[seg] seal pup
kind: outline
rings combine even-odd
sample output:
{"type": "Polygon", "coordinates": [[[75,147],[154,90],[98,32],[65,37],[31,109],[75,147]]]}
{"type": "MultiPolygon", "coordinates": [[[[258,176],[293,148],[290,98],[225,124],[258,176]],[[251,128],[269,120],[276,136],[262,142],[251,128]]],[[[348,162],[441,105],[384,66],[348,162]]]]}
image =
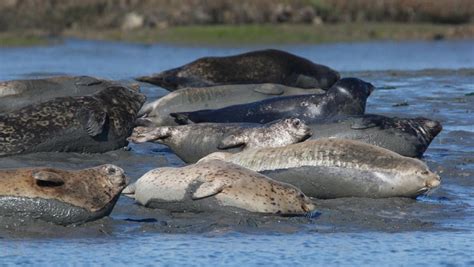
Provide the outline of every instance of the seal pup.
{"type": "Polygon", "coordinates": [[[174,117],[179,124],[183,124],[203,122],[249,122],[264,123],[287,117],[295,117],[305,121],[321,120],[340,115],[359,115],[364,114],[367,99],[374,89],[373,85],[356,78],[344,78],[335,83],[325,94],[278,97],[251,103],[231,106],[219,109],[209,110],[202,110],[191,112],[183,112],[171,113],[170,115],[174,117]]]}
{"type": "Polygon", "coordinates": [[[31,105],[47,101],[57,97],[74,96],[81,96],[93,94],[113,85],[117,85],[117,83],[88,76],[58,76],[54,77],[39,79],[13,80],[0,82],[0,113],[5,113],[31,105]]]}
{"type": "Polygon", "coordinates": [[[37,219],[62,225],[78,224],[99,219],[105,216],[109,215],[120,195],[127,183],[127,178],[121,168],[110,164],[106,164],[97,167],[74,171],[50,168],[27,168],[0,170],[0,216],[15,217],[23,219],[37,219]]]}
{"type": "Polygon", "coordinates": [[[290,118],[269,123],[264,125],[252,123],[204,123],[176,126],[148,127],[136,127],[132,135],[128,140],[135,143],[152,142],[166,145],[180,158],[185,162],[189,163],[193,163],[207,155],[220,150],[224,150],[232,152],[237,152],[251,148],[282,146],[303,141],[308,138],[311,134],[310,128],[303,123],[298,119],[290,118]]]}
{"type": "Polygon", "coordinates": [[[429,170],[426,164],[417,159],[402,156],[390,150],[353,140],[337,139],[318,139],[290,145],[283,147],[253,149],[234,154],[223,152],[216,152],[204,158],[200,162],[208,160],[219,159],[234,163],[261,173],[279,181],[291,184],[301,189],[308,196],[318,198],[363,197],[372,198],[401,197],[415,197],[424,193],[440,184],[440,177],[429,170]]]}
{"type": "Polygon", "coordinates": [[[123,193],[135,199],[137,203],[147,207],[165,209],[175,211],[190,211],[194,212],[207,211],[246,211],[258,213],[269,213],[285,215],[303,215],[315,209],[315,204],[299,190],[293,186],[275,181],[263,175],[234,164],[217,160],[211,160],[205,162],[178,168],[165,167],[152,170],[146,173],[133,184],[126,188],[123,193]]]}
{"type": "Polygon", "coordinates": [[[322,65],[316,64],[304,58],[283,51],[272,49],[267,49],[240,54],[232,56],[222,57],[204,57],[182,66],[149,76],[138,77],[136,80],[153,84],[171,91],[186,87],[201,87],[226,84],[244,84],[267,83],[276,83],[294,87],[307,88],[316,88],[327,89],[333,85],[340,77],[338,72],[326,66],[322,65]]]}
{"type": "Polygon", "coordinates": [[[368,114],[366,115],[342,117],[322,123],[317,122],[308,124],[312,132],[310,139],[333,138],[356,140],[385,148],[407,157],[422,157],[432,140],[439,134],[442,129],[442,125],[437,121],[419,117],[417,118],[392,118],[380,115],[368,114]]]}
{"type": "Polygon", "coordinates": [[[112,86],[90,96],[56,98],[42,103],[25,107],[6,114],[0,114],[0,156],[36,152],[50,152],[54,151],[63,152],[104,152],[116,149],[127,145],[126,138],[131,134],[137,114],[145,100],[145,96],[124,87],[112,86]]]}
{"type": "Polygon", "coordinates": [[[172,92],[161,98],[153,102],[145,104],[140,111],[136,124],[140,126],[170,126],[177,125],[174,118],[169,115],[171,113],[187,111],[194,111],[204,109],[214,109],[221,108],[232,105],[241,104],[257,101],[280,96],[296,95],[324,93],[321,89],[304,89],[286,86],[278,84],[241,84],[237,85],[224,85],[208,87],[192,88],[185,88],[172,92]]]}

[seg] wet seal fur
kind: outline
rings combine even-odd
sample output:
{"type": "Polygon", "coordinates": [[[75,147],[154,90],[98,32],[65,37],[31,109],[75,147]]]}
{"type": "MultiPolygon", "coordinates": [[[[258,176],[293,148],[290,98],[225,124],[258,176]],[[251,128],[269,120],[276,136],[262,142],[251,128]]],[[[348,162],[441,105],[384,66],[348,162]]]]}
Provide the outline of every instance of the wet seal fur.
{"type": "MultiPolygon", "coordinates": [[[[37,79],[13,80],[0,82],[0,113],[5,113],[25,107],[29,105],[41,103],[58,97],[75,96],[81,96],[93,94],[113,85],[118,85],[117,82],[110,81],[88,76],[57,76],[49,78],[37,79]]],[[[138,89],[138,84],[134,89],[138,89]]]]}
{"type": "Polygon", "coordinates": [[[278,97],[251,103],[231,106],[219,109],[209,110],[202,110],[191,112],[183,112],[171,113],[170,115],[174,117],[179,124],[184,124],[204,122],[247,122],[264,123],[288,117],[295,117],[305,121],[323,120],[331,117],[343,115],[360,115],[364,114],[367,99],[374,89],[373,85],[356,78],[343,78],[337,82],[324,94],[278,97]]]}
{"type": "Polygon", "coordinates": [[[187,111],[194,111],[204,109],[214,109],[221,108],[232,105],[241,104],[257,101],[280,96],[299,95],[308,94],[325,93],[320,89],[304,89],[286,86],[279,84],[266,84],[250,84],[224,85],[208,87],[192,88],[185,88],[172,92],[161,98],[153,102],[145,104],[140,111],[136,124],[140,126],[170,126],[177,125],[174,119],[168,114],[173,113],[187,111]]]}
{"type": "Polygon", "coordinates": [[[227,84],[244,84],[267,83],[276,83],[294,87],[307,88],[317,88],[326,89],[336,82],[340,77],[339,73],[326,66],[322,65],[316,64],[304,58],[283,51],[272,49],[255,51],[226,57],[206,57],[198,59],[186,65],[149,76],[138,77],[136,80],[153,84],[171,91],[186,87],[200,87],[227,84]]]}
{"type": "Polygon", "coordinates": [[[200,161],[219,159],[234,163],[266,175],[276,180],[288,183],[302,189],[305,194],[311,197],[320,198],[363,197],[374,198],[397,197],[416,197],[440,185],[440,177],[430,171],[425,163],[417,159],[402,156],[389,150],[354,140],[336,139],[318,139],[282,147],[253,149],[234,154],[219,152],[211,154],[200,161]]]}
{"type": "Polygon", "coordinates": [[[164,209],[175,211],[191,211],[195,212],[204,211],[238,211],[242,210],[259,213],[270,213],[286,215],[303,215],[315,209],[314,203],[298,189],[290,185],[275,181],[265,176],[234,164],[217,160],[213,160],[178,168],[172,168],[168,167],[151,170],[138,179],[136,183],[126,188],[123,193],[132,197],[140,204],[148,207],[164,209]]]}
{"type": "Polygon", "coordinates": [[[0,216],[13,217],[23,219],[37,219],[62,225],[78,224],[99,219],[110,214],[121,192],[127,184],[127,178],[122,169],[113,165],[107,164],[92,168],[74,171],[49,168],[27,168],[0,170],[0,216]]]}
{"type": "Polygon", "coordinates": [[[250,148],[282,146],[303,141],[308,138],[311,134],[310,128],[303,123],[298,119],[290,118],[269,123],[264,125],[248,123],[205,123],[177,126],[149,127],[136,127],[132,135],[128,140],[135,143],[154,142],[166,145],[180,158],[187,163],[193,163],[207,155],[220,150],[224,150],[232,152],[238,152],[250,148]]]}
{"type": "Polygon", "coordinates": [[[360,116],[352,116],[339,118],[322,123],[312,123],[308,124],[312,131],[312,135],[310,139],[335,138],[356,140],[385,148],[407,157],[422,157],[424,153],[432,141],[442,130],[442,125],[437,121],[419,117],[417,118],[392,118],[380,115],[368,114],[360,116]]]}
{"type": "Polygon", "coordinates": [[[131,134],[137,114],[145,100],[145,96],[124,87],[112,86],[90,96],[56,98],[36,105],[32,105],[0,116],[0,156],[36,152],[49,152],[53,151],[68,152],[104,152],[120,148],[127,145],[126,138],[131,134]]]}

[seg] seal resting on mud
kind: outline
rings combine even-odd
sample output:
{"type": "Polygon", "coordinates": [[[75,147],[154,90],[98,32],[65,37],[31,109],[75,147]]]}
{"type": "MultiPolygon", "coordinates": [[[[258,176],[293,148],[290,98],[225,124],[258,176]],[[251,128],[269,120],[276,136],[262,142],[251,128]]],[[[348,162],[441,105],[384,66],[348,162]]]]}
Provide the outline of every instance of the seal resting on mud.
{"type": "Polygon", "coordinates": [[[195,212],[204,211],[246,211],[260,213],[269,213],[287,215],[303,215],[315,209],[315,204],[298,189],[290,185],[278,182],[258,173],[234,164],[217,160],[213,160],[178,168],[172,168],[168,167],[151,170],[138,179],[136,183],[127,187],[123,193],[132,197],[140,204],[147,207],[165,209],[176,211],[191,211],[195,212]]]}
{"type": "Polygon", "coordinates": [[[416,197],[440,185],[440,176],[430,171],[425,163],[417,159],[402,156],[389,150],[354,140],[336,139],[318,139],[290,145],[284,147],[252,149],[235,154],[223,152],[216,152],[200,160],[199,162],[208,160],[219,159],[234,163],[266,175],[276,180],[291,184],[301,189],[307,196],[319,198],[361,197],[374,198],[397,197],[416,197]]]}
{"type": "Polygon", "coordinates": [[[4,156],[23,153],[59,151],[64,152],[104,152],[120,148],[127,145],[126,138],[131,134],[137,114],[145,100],[145,96],[124,87],[112,86],[90,96],[56,98],[39,104],[28,106],[0,116],[0,156],[4,156]]]}
{"type": "Polygon", "coordinates": [[[105,216],[109,215],[120,195],[127,183],[127,178],[122,169],[113,165],[107,164],[92,168],[74,171],[49,168],[25,168],[0,170],[0,216],[4,216],[25,219],[37,219],[62,225],[78,224],[99,219],[105,216]]]}
{"type": "Polygon", "coordinates": [[[317,89],[304,89],[286,86],[279,84],[241,84],[237,85],[225,85],[195,88],[185,88],[172,92],[161,98],[153,102],[145,104],[140,111],[138,117],[136,124],[140,126],[170,126],[177,125],[174,118],[169,115],[171,113],[187,111],[194,111],[204,109],[214,109],[221,108],[232,105],[241,104],[282,96],[310,94],[324,93],[324,91],[317,89]]]}
{"type": "Polygon", "coordinates": [[[55,77],[36,79],[14,80],[0,82],[0,113],[4,113],[19,109],[29,105],[36,104],[50,100],[57,97],[76,96],[82,96],[96,93],[106,88],[118,84],[115,82],[109,81],[88,76],[57,76],[55,77]]]}
{"type": "Polygon", "coordinates": [[[187,163],[192,163],[211,153],[224,149],[231,152],[236,152],[251,148],[283,146],[303,141],[311,135],[310,129],[298,119],[292,118],[288,118],[263,125],[252,123],[204,123],[176,126],[148,127],[136,127],[128,140],[136,143],[153,142],[166,145],[180,158],[187,163]]]}
{"type": "Polygon", "coordinates": [[[240,54],[232,56],[220,57],[207,57],[201,58],[180,67],[168,70],[149,76],[138,77],[136,80],[153,84],[171,91],[186,87],[200,87],[227,84],[244,84],[267,83],[276,83],[294,87],[307,88],[317,88],[326,89],[333,85],[340,77],[339,73],[326,66],[316,64],[304,58],[283,51],[272,49],[268,49],[240,54]]]}
{"type": "Polygon", "coordinates": [[[364,114],[367,99],[374,89],[373,85],[356,78],[343,78],[337,82],[324,94],[318,94],[280,97],[244,104],[231,106],[219,109],[207,110],[202,110],[191,112],[183,112],[171,113],[170,115],[174,117],[179,124],[183,124],[203,122],[246,122],[265,123],[276,120],[289,117],[297,117],[305,122],[309,121],[322,120],[332,117],[343,115],[360,115],[364,114]]]}
{"type": "Polygon", "coordinates": [[[442,129],[442,125],[437,121],[431,120],[424,118],[392,118],[380,115],[368,114],[367,115],[343,117],[332,120],[322,123],[317,122],[308,124],[312,132],[310,139],[335,138],[356,140],[385,148],[407,157],[422,157],[432,140],[439,134],[442,129]]]}

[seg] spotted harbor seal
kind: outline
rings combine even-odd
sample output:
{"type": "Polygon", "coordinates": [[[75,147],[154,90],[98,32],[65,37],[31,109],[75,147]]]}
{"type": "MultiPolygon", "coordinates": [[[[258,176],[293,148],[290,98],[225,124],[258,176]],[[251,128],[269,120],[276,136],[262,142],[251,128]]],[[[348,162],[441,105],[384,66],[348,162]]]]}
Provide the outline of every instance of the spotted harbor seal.
{"type": "Polygon", "coordinates": [[[124,194],[131,196],[140,204],[147,207],[165,209],[176,211],[233,211],[242,210],[259,213],[270,213],[286,215],[300,215],[305,214],[315,209],[315,204],[298,189],[290,185],[278,182],[258,173],[234,164],[217,160],[214,160],[179,168],[160,168],[149,171],[134,184],[124,189],[124,194]]]}
{"type": "Polygon", "coordinates": [[[31,105],[9,113],[0,115],[0,156],[24,153],[57,151],[72,152],[103,152],[116,149],[127,145],[126,138],[131,134],[137,114],[145,100],[145,96],[124,87],[113,86],[105,89],[93,95],[89,96],[56,98],[36,105],[31,105]]]}
{"type": "Polygon", "coordinates": [[[309,137],[311,133],[308,127],[298,119],[290,118],[269,123],[264,125],[252,123],[205,123],[177,126],[147,127],[135,127],[132,136],[128,139],[136,143],[155,142],[169,146],[174,153],[185,162],[189,163],[193,163],[205,156],[214,152],[224,149],[231,152],[238,152],[249,148],[282,146],[303,141],[309,137]],[[225,137],[226,141],[222,141],[225,137]]]}
{"type": "Polygon", "coordinates": [[[283,51],[272,49],[268,49],[224,57],[206,57],[198,59],[186,65],[149,76],[145,76],[137,78],[138,81],[154,84],[171,91],[186,87],[200,87],[227,84],[244,84],[267,83],[276,83],[294,87],[307,88],[317,88],[326,89],[336,82],[340,77],[339,73],[326,66],[320,65],[298,56],[283,51]]]}
{"type": "Polygon", "coordinates": [[[15,217],[23,219],[37,219],[62,225],[77,224],[98,219],[109,215],[119,197],[120,193],[126,186],[127,178],[121,168],[108,164],[92,168],[75,171],[47,168],[28,168],[0,170],[0,216],[15,217]]]}
{"type": "Polygon", "coordinates": [[[402,156],[389,150],[354,140],[334,139],[322,139],[308,141],[283,147],[253,149],[234,154],[223,152],[214,152],[200,161],[219,159],[234,163],[261,173],[279,181],[291,184],[301,189],[307,196],[321,198],[356,197],[378,198],[393,197],[415,197],[426,192],[440,184],[440,177],[429,170],[425,163],[417,159],[402,156]]]}
{"type": "Polygon", "coordinates": [[[421,157],[432,141],[442,129],[441,124],[437,121],[430,120],[425,118],[392,118],[384,116],[371,114],[366,115],[345,117],[322,123],[312,123],[308,124],[312,131],[312,135],[309,139],[333,138],[348,139],[356,140],[385,148],[407,157],[421,157]]]}
{"type": "Polygon", "coordinates": [[[74,96],[81,96],[93,94],[117,83],[105,80],[87,76],[58,76],[54,77],[38,79],[15,80],[0,82],[0,113],[4,113],[19,109],[32,104],[35,104],[47,101],[57,97],[74,96]]]}
{"type": "Polygon", "coordinates": [[[183,124],[203,122],[249,122],[264,123],[287,117],[295,117],[307,121],[322,120],[331,117],[341,115],[359,115],[364,114],[367,99],[374,89],[373,85],[356,78],[343,78],[337,82],[324,94],[279,97],[246,104],[235,105],[219,109],[171,113],[178,123],[183,124]]]}
{"type": "Polygon", "coordinates": [[[139,118],[137,120],[137,125],[144,126],[170,126],[177,125],[173,117],[169,115],[170,113],[186,111],[194,111],[202,109],[212,109],[221,108],[232,105],[252,102],[279,96],[325,93],[319,89],[305,89],[290,87],[278,84],[244,84],[242,85],[224,85],[208,87],[194,88],[185,88],[172,92],[165,96],[153,102],[145,104],[139,113],[139,118]]]}

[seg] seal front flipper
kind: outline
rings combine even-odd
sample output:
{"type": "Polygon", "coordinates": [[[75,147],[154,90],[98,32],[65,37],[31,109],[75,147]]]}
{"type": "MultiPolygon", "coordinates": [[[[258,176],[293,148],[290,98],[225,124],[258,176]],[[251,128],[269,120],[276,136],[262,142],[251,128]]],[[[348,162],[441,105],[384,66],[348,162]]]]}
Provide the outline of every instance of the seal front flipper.
{"type": "Polygon", "coordinates": [[[207,181],[199,185],[192,195],[192,199],[195,200],[203,199],[204,198],[211,197],[219,193],[224,189],[226,185],[221,181],[220,181],[214,180],[216,181],[207,181]]]}
{"type": "Polygon", "coordinates": [[[221,140],[217,147],[219,149],[226,149],[233,148],[241,146],[245,146],[247,143],[247,138],[243,136],[239,133],[235,133],[237,134],[232,134],[228,136],[221,140]]]}
{"type": "Polygon", "coordinates": [[[80,86],[89,86],[101,84],[102,82],[101,80],[88,76],[78,76],[80,77],[75,77],[75,85],[80,86]]]}
{"type": "Polygon", "coordinates": [[[84,129],[90,136],[96,136],[102,133],[106,119],[107,115],[107,113],[103,111],[97,111],[86,108],[84,108],[79,111],[79,115],[78,118],[80,122],[81,122],[84,129]]]}
{"type": "Polygon", "coordinates": [[[284,88],[283,90],[282,86],[274,84],[263,84],[263,85],[255,87],[253,90],[256,92],[268,95],[280,95],[284,93],[284,88]]]}
{"type": "Polygon", "coordinates": [[[377,127],[377,124],[370,120],[368,120],[364,118],[359,118],[355,120],[354,121],[351,126],[351,129],[357,130],[361,130],[371,128],[377,127]]]}
{"type": "Polygon", "coordinates": [[[58,173],[52,170],[44,169],[46,170],[37,170],[32,172],[32,177],[35,179],[38,186],[46,187],[51,187],[60,186],[64,184],[64,178],[58,173]]]}

